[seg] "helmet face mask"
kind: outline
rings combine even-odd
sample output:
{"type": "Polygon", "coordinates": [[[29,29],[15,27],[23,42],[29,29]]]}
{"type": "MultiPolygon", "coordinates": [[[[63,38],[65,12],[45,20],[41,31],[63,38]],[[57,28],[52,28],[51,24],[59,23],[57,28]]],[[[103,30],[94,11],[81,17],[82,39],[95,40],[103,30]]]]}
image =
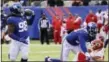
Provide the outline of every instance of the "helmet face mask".
{"type": "Polygon", "coordinates": [[[96,28],[90,28],[88,32],[89,34],[89,36],[94,37],[96,36],[97,30],[96,28]]]}
{"type": "Polygon", "coordinates": [[[97,33],[97,27],[96,23],[92,22],[90,22],[87,27],[87,30],[90,37],[95,37],[97,33]]]}

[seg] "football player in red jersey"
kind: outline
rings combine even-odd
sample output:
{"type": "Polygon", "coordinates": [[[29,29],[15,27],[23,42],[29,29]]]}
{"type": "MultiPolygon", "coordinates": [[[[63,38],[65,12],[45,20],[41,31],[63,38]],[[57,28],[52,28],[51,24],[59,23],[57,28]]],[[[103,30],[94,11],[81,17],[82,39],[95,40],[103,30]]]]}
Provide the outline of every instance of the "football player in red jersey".
{"type": "Polygon", "coordinates": [[[92,58],[91,61],[103,61],[104,59],[104,47],[103,49],[104,44],[101,40],[95,39],[97,40],[93,40],[91,43],[91,48],[88,49],[90,54],[92,58]]]}

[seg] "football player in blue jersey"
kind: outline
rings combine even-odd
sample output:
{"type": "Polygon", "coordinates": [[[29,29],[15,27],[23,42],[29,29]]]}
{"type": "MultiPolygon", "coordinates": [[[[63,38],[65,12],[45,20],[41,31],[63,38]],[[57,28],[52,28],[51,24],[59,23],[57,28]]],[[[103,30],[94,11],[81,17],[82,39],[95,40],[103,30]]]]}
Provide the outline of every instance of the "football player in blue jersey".
{"type": "Polygon", "coordinates": [[[28,57],[29,45],[29,40],[30,42],[29,38],[28,27],[26,19],[22,16],[22,6],[17,4],[12,5],[10,8],[9,7],[11,14],[10,16],[7,20],[8,28],[8,35],[11,39],[11,41],[9,51],[9,57],[10,61],[14,62],[16,59],[20,51],[21,53],[21,62],[27,62],[28,61],[28,57]]]}
{"type": "Polygon", "coordinates": [[[97,31],[97,27],[96,23],[92,22],[90,22],[85,29],[83,28],[73,31],[69,34],[68,35],[64,41],[63,41],[61,55],[61,60],[63,61],[67,61],[68,53],[69,55],[70,50],[76,54],[80,52],[83,52],[87,58],[90,58],[90,56],[88,52],[87,51],[86,43],[87,41],[91,41],[95,39],[96,37],[97,31]]]}
{"type": "Polygon", "coordinates": [[[67,61],[68,55],[70,51],[74,52],[76,55],[77,57],[78,53],[82,52],[86,57],[86,60],[89,60],[90,59],[90,55],[87,50],[86,43],[87,41],[91,41],[95,39],[96,37],[97,31],[97,27],[96,23],[92,22],[90,22],[87,26],[86,28],[82,28],[71,32],[71,33],[67,35],[65,40],[63,41],[61,53],[61,60],[55,59],[51,59],[48,57],[45,58],[45,62],[52,61],[52,62],[55,61],[61,62],[62,61],[67,61]]]}

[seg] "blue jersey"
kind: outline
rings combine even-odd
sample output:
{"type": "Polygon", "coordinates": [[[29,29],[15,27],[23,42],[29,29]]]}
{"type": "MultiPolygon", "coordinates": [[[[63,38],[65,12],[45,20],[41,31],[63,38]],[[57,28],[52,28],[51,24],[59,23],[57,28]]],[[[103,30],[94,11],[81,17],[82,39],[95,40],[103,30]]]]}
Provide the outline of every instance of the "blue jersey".
{"type": "Polygon", "coordinates": [[[27,39],[28,35],[29,37],[28,31],[28,27],[27,22],[23,17],[19,16],[15,17],[16,16],[12,16],[8,18],[7,23],[8,24],[14,24],[15,25],[15,29],[13,33],[15,35],[20,38],[27,39]]]}
{"type": "Polygon", "coordinates": [[[72,45],[77,46],[75,45],[80,45],[81,48],[83,52],[87,52],[86,44],[85,44],[88,39],[88,34],[86,30],[84,29],[79,29],[79,30],[71,32],[66,38],[69,44],[70,43],[72,45]]]}

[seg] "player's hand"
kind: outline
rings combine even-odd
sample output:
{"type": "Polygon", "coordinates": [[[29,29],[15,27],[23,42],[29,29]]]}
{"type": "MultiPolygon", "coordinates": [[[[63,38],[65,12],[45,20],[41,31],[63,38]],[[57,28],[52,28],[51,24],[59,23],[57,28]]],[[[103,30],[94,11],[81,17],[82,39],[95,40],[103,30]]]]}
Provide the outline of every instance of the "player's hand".
{"type": "Polygon", "coordinates": [[[28,44],[28,41],[22,38],[20,38],[20,42],[22,42],[26,44],[28,44]]]}
{"type": "Polygon", "coordinates": [[[87,51],[85,54],[87,62],[88,61],[89,61],[91,57],[89,53],[87,51]]]}

